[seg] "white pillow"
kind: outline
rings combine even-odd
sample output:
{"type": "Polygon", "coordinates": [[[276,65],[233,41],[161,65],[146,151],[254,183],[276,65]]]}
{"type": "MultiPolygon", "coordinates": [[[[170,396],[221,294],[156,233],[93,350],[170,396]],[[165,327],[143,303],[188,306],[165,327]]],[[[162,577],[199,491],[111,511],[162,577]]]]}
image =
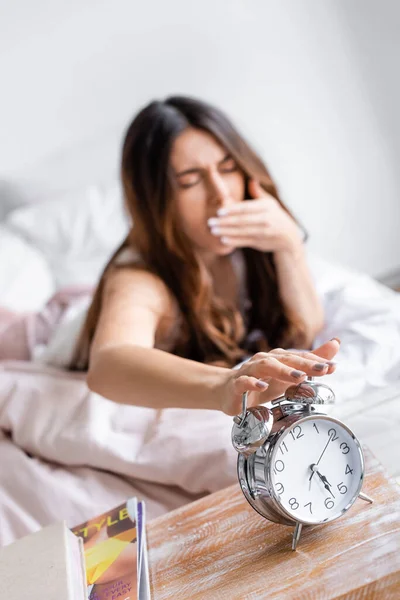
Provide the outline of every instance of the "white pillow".
{"type": "Polygon", "coordinates": [[[127,234],[129,222],[123,206],[122,194],[118,182],[107,187],[97,186],[89,186],[77,191],[64,194],[60,197],[16,209],[6,219],[7,226],[23,236],[46,256],[53,274],[57,288],[76,284],[95,285],[104,266],[110,256],[127,234]]]}
{"type": "Polygon", "coordinates": [[[11,231],[5,226],[0,223],[0,307],[15,311],[36,311],[42,308],[55,291],[54,281],[48,264],[44,256],[41,252],[15,233],[11,231]]]}

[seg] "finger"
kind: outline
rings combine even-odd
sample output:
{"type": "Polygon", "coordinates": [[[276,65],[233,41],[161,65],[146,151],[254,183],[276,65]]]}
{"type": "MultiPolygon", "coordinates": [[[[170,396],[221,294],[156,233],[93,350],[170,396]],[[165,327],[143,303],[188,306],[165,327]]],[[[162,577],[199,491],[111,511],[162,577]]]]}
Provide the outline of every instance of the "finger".
{"type": "Polygon", "coordinates": [[[317,348],[312,350],[314,354],[322,358],[328,359],[328,360],[332,359],[336,355],[340,348],[340,342],[339,338],[334,338],[326,342],[317,348]]]}
{"type": "Polygon", "coordinates": [[[253,376],[241,375],[235,379],[234,384],[234,394],[242,394],[246,392],[255,391],[259,392],[261,391],[265,391],[269,388],[269,383],[258,378],[253,376]]]}
{"type": "Polygon", "coordinates": [[[330,362],[310,353],[298,353],[300,354],[292,353],[286,353],[284,354],[274,354],[275,357],[281,362],[298,370],[304,371],[307,375],[312,377],[325,375],[334,371],[336,365],[331,363],[330,362]]]}
{"type": "MultiPolygon", "coordinates": [[[[223,236],[219,239],[224,245],[235,248],[257,248],[259,243],[259,239],[255,237],[241,237],[227,236],[223,236]]],[[[268,252],[274,249],[275,245],[271,242],[270,248],[263,242],[263,251],[268,252]]]]}
{"type": "Polygon", "coordinates": [[[264,238],[269,235],[269,230],[272,231],[271,227],[264,225],[260,225],[255,224],[251,225],[235,225],[216,227],[212,227],[210,231],[214,236],[220,237],[224,236],[231,237],[244,237],[249,238],[253,237],[258,238],[264,238]]]}
{"type": "Polygon", "coordinates": [[[237,214],[255,212],[260,212],[260,210],[265,210],[267,204],[266,200],[273,202],[276,202],[276,199],[272,195],[266,194],[268,195],[260,199],[247,199],[243,201],[238,203],[232,204],[228,207],[223,207],[217,210],[218,217],[233,214],[237,214]]]}
{"type": "MultiPolygon", "coordinates": [[[[301,357],[310,361],[315,364],[322,365],[326,364],[329,368],[327,372],[332,373],[336,365],[336,362],[309,351],[293,350],[288,351],[279,348],[269,351],[272,355],[285,362],[291,359],[283,358],[289,355],[301,357]]],[[[322,370],[321,366],[317,366],[317,370],[322,370]]]]}
{"type": "Polygon", "coordinates": [[[248,190],[252,198],[256,198],[265,197],[269,195],[262,187],[259,182],[255,179],[251,178],[248,183],[248,190]]]}
{"type": "MultiPolygon", "coordinates": [[[[248,362],[254,361],[271,356],[279,359],[283,356],[300,356],[304,358],[307,358],[316,362],[321,362],[329,364],[337,364],[328,358],[321,357],[320,355],[315,353],[315,351],[307,351],[299,349],[300,350],[294,349],[286,350],[282,348],[276,348],[266,352],[258,352],[251,357],[248,362]]],[[[336,341],[339,345],[341,341],[337,338],[334,338],[328,342],[336,341]]],[[[326,342],[324,345],[328,343],[326,342]]]]}
{"type": "Polygon", "coordinates": [[[251,362],[246,363],[240,368],[240,372],[243,368],[243,374],[249,375],[263,380],[274,379],[287,383],[299,383],[305,380],[307,376],[306,372],[294,368],[283,363],[269,354],[267,357],[251,362]]]}
{"type": "Polygon", "coordinates": [[[260,210],[249,212],[244,212],[218,217],[213,217],[208,219],[207,223],[210,228],[230,226],[249,225],[259,225],[264,226],[269,224],[271,217],[268,213],[268,209],[264,205],[258,209],[260,210]]]}
{"type": "MultiPolygon", "coordinates": [[[[228,405],[224,409],[225,412],[230,415],[236,415],[242,412],[242,397],[244,392],[259,392],[255,395],[255,399],[259,399],[259,393],[268,390],[269,384],[254,377],[243,375],[242,376],[235,378],[232,398],[228,405]]],[[[248,407],[252,406],[259,403],[258,400],[253,402],[248,399],[248,407]]],[[[250,394],[250,398],[254,395],[250,394]]],[[[260,402],[262,402],[261,398],[260,402]]]]}

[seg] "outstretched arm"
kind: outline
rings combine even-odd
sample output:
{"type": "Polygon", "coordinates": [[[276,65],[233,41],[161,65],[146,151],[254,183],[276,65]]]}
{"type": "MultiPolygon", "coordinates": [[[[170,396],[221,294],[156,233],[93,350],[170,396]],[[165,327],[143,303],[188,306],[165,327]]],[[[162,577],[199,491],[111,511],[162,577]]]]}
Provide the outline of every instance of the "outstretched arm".
{"type": "Polygon", "coordinates": [[[173,313],[172,301],[163,283],[150,273],[127,269],[114,272],[106,283],[101,314],[91,352],[87,383],[92,390],[116,402],[156,408],[172,407],[218,409],[232,415],[241,412],[241,395],[246,391],[262,392],[261,398],[255,398],[249,405],[260,402],[265,402],[281,394],[289,385],[303,381],[307,375],[324,375],[334,370],[334,366],[328,363],[340,347],[336,341],[329,342],[313,353],[293,353],[282,350],[276,350],[269,353],[259,353],[237,370],[207,365],[170,354],[154,348],[155,336],[160,320],[173,313]]]}

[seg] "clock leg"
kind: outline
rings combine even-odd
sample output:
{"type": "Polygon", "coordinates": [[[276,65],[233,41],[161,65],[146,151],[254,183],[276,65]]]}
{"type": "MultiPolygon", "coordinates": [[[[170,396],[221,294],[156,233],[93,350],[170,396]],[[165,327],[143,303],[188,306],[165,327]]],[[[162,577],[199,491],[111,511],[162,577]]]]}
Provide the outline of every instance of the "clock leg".
{"type": "Polygon", "coordinates": [[[360,499],[370,503],[373,503],[373,499],[371,498],[367,495],[360,492],[358,496],[360,499]]]}
{"type": "Polygon", "coordinates": [[[301,533],[302,528],[302,524],[298,522],[297,521],[293,535],[292,544],[292,550],[296,550],[297,544],[299,540],[301,533]]]}

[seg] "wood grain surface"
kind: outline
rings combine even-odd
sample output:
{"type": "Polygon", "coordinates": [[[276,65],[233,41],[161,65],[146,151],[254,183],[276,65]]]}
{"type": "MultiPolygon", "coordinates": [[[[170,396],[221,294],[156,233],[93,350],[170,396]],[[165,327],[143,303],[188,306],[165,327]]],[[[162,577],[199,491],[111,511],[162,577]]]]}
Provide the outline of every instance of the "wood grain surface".
{"type": "Polygon", "coordinates": [[[152,600],[200,600],[319,599],[338,598],[352,600],[377,599],[381,600],[400,599],[400,487],[387,477],[382,466],[365,447],[366,476],[362,491],[375,499],[372,505],[358,499],[346,515],[326,525],[303,528],[297,551],[291,551],[291,537],[293,528],[268,522],[253,510],[243,496],[238,484],[194,502],[148,523],[147,527],[152,600]]]}

